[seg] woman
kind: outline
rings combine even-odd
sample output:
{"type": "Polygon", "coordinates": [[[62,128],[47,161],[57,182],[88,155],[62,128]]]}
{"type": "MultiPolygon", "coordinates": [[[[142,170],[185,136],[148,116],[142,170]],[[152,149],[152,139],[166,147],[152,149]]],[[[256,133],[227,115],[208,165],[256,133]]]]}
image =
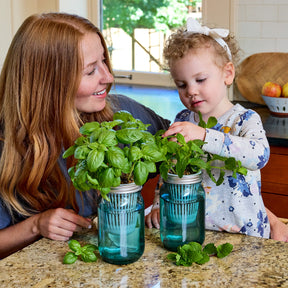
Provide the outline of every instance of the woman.
{"type": "Polygon", "coordinates": [[[1,72],[0,81],[0,124],[1,147],[0,170],[0,259],[28,245],[43,236],[55,240],[67,240],[79,229],[91,227],[91,221],[86,217],[96,211],[96,193],[89,192],[80,194],[74,190],[67,174],[67,168],[73,163],[65,163],[61,156],[63,150],[69,147],[79,135],[79,127],[88,121],[112,121],[113,111],[124,109],[130,111],[134,117],[140,118],[143,122],[152,124],[152,131],[168,128],[170,122],[156,115],[153,111],[124,96],[108,95],[113,79],[107,48],[99,29],[86,19],[73,15],[61,13],[50,13],[39,15],[33,15],[27,18],[14,36],[1,72]]]}

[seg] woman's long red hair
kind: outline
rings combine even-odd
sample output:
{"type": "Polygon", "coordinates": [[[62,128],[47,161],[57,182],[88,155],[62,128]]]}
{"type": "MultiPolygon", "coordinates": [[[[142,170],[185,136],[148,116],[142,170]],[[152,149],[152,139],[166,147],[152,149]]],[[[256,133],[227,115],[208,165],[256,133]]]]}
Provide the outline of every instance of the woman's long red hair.
{"type": "Polygon", "coordinates": [[[88,20],[78,16],[61,13],[49,13],[38,15],[33,15],[27,18],[17,32],[9,48],[0,76],[0,130],[3,148],[0,160],[0,188],[1,198],[12,214],[18,213],[26,218],[34,214],[51,208],[64,207],[69,203],[77,209],[73,187],[67,181],[63,174],[57,161],[62,151],[71,145],[79,135],[79,127],[86,121],[95,121],[111,120],[112,112],[109,104],[103,111],[91,114],[79,114],[74,105],[82,71],[82,59],[80,51],[80,42],[84,34],[88,32],[98,33],[104,47],[108,66],[111,72],[108,52],[103,37],[98,29],[88,20]]]}

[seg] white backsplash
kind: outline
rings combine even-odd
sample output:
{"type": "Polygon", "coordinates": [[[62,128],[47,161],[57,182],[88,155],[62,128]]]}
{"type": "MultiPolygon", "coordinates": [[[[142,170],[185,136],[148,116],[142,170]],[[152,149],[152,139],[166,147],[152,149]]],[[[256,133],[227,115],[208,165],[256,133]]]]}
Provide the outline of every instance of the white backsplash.
{"type": "Polygon", "coordinates": [[[237,38],[241,47],[244,52],[244,58],[252,54],[263,52],[288,52],[288,0],[238,0],[238,21],[237,38]]]}
{"type": "MultiPolygon", "coordinates": [[[[235,2],[238,4],[237,14],[236,37],[242,50],[243,50],[242,59],[244,59],[250,55],[257,53],[268,52],[288,52],[288,0],[239,0],[235,2]]],[[[234,89],[233,98],[235,100],[245,100],[239,93],[238,91],[234,89]]]]}

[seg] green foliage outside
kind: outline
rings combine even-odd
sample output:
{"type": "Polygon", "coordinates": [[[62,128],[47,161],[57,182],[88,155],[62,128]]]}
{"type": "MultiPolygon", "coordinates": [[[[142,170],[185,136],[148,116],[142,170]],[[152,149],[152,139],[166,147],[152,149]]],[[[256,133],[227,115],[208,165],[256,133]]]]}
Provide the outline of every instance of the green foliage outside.
{"type": "Polygon", "coordinates": [[[133,34],[134,29],[139,28],[143,28],[154,29],[165,32],[174,28],[184,25],[187,19],[188,6],[195,6],[197,2],[201,2],[202,0],[192,1],[188,0],[115,0],[103,0],[103,13],[104,25],[103,29],[112,28],[120,28],[130,35],[133,34]]]}

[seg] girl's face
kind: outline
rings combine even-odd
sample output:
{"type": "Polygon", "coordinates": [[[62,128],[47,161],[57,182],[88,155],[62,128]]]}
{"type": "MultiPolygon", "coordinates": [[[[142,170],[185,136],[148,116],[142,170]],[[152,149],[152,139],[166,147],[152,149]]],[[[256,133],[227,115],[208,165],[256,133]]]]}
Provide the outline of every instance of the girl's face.
{"type": "Polygon", "coordinates": [[[226,85],[232,84],[234,77],[234,67],[231,62],[227,63],[222,69],[217,66],[215,62],[215,56],[213,48],[201,48],[186,54],[183,58],[170,61],[170,71],[178,90],[179,95],[182,102],[188,109],[197,113],[200,111],[205,121],[211,116],[218,117],[222,115],[233,106],[232,105],[227,96],[227,89],[226,85]]]}
{"type": "Polygon", "coordinates": [[[106,89],[108,84],[113,82],[113,77],[108,68],[105,62],[104,49],[101,43],[100,37],[95,33],[87,33],[83,38],[81,42],[81,49],[83,60],[83,67],[81,81],[77,93],[75,101],[76,108],[81,112],[91,113],[100,111],[104,109],[106,104],[106,98],[107,94],[106,89]]]}

